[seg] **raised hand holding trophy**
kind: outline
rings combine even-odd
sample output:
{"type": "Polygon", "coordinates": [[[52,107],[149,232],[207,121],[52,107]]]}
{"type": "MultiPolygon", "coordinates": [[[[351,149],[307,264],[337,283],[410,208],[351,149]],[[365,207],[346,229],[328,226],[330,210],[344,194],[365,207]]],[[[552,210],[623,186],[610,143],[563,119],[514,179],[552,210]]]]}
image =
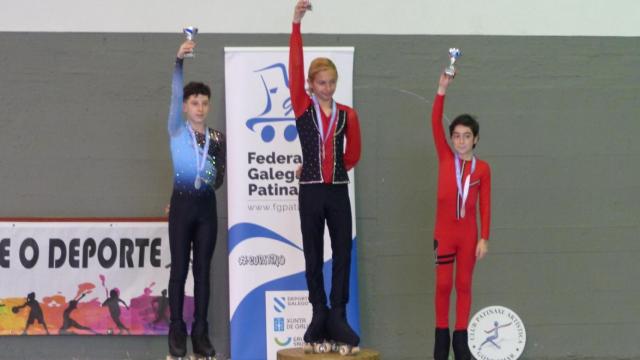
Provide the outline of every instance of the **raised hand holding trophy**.
{"type": "MultiPolygon", "coordinates": [[[[185,34],[186,40],[191,41],[193,41],[198,32],[198,28],[191,26],[183,29],[183,33],[185,34]]],[[[189,53],[187,53],[183,56],[186,58],[191,58],[195,57],[194,51],[189,53]]]]}
{"type": "Polygon", "coordinates": [[[456,71],[454,64],[459,57],[461,57],[462,54],[459,48],[450,48],[449,50],[450,64],[445,70],[445,74],[454,78],[456,71]]]}

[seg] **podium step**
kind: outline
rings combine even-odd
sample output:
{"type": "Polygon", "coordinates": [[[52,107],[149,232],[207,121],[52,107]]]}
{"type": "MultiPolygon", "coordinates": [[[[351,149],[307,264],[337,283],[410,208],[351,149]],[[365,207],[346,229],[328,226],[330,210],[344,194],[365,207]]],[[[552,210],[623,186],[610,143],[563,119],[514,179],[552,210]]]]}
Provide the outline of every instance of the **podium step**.
{"type": "Polygon", "coordinates": [[[355,355],[343,356],[337,353],[315,354],[305,354],[302,348],[291,348],[278,351],[277,354],[277,360],[335,360],[339,359],[344,360],[380,360],[380,353],[371,349],[361,349],[359,353],[355,355]]]}

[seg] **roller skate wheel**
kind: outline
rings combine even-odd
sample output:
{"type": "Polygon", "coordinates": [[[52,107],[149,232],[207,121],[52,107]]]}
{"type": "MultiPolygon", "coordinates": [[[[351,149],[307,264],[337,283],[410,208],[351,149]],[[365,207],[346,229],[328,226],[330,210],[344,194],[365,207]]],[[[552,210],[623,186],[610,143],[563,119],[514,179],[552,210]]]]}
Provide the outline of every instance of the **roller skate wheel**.
{"type": "Polygon", "coordinates": [[[309,354],[313,353],[313,345],[309,343],[304,343],[303,348],[303,350],[305,354],[309,354]]]}
{"type": "Polygon", "coordinates": [[[315,353],[328,353],[330,348],[326,346],[327,345],[323,342],[319,343],[315,343],[313,347],[315,348],[313,349],[315,353]]]}
{"type": "Polygon", "coordinates": [[[215,356],[211,357],[212,356],[204,356],[196,354],[192,354],[189,359],[192,360],[216,360],[215,356]]]}
{"type": "Polygon", "coordinates": [[[189,359],[194,360],[216,360],[216,357],[214,356],[207,356],[195,354],[194,354],[190,356],[189,359]]]}
{"type": "Polygon", "coordinates": [[[339,354],[343,356],[349,355],[351,351],[351,346],[347,345],[340,345],[339,348],[339,354]]]}
{"type": "Polygon", "coordinates": [[[335,342],[331,342],[331,351],[334,352],[339,352],[339,344],[338,344],[335,342]]]}
{"type": "Polygon", "coordinates": [[[167,355],[166,360],[188,360],[188,358],[184,357],[177,356],[167,355]]]}

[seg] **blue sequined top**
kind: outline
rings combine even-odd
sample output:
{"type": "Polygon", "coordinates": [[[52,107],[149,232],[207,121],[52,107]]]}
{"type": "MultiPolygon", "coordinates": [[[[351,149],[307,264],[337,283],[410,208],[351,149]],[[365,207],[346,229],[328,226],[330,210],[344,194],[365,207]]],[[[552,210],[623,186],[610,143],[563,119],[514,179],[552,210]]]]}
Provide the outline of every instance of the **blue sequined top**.
{"type": "MultiPolygon", "coordinates": [[[[182,109],[183,99],[183,59],[176,59],[172,80],[172,89],[171,102],[168,120],[168,126],[174,178],[173,184],[174,190],[192,193],[204,192],[219,188],[222,184],[224,178],[226,158],[225,139],[223,134],[215,129],[207,128],[210,138],[210,144],[204,167],[200,175],[203,184],[197,190],[195,184],[197,172],[196,158],[191,135],[188,128],[189,126],[183,115],[182,109]]],[[[204,148],[206,137],[202,134],[195,132],[200,158],[204,148]]]]}

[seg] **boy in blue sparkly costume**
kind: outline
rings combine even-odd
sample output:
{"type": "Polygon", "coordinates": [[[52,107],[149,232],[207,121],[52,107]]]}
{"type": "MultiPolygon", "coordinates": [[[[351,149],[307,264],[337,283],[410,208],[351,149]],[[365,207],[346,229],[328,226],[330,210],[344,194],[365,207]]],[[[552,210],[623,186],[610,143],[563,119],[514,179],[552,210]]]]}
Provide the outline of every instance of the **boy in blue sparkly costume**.
{"type": "Polygon", "coordinates": [[[194,322],[191,329],[191,336],[194,353],[204,357],[213,357],[215,352],[208,335],[207,315],[210,290],[209,285],[210,266],[216,242],[217,228],[217,214],[215,190],[222,185],[225,169],[225,159],[226,155],[224,135],[219,131],[207,127],[205,121],[210,108],[210,90],[207,85],[197,82],[189,82],[183,89],[183,64],[185,55],[193,52],[196,43],[188,39],[179,47],[173,73],[171,102],[168,123],[174,177],[169,216],[169,237],[171,256],[171,268],[169,284],[170,321],[169,338],[169,348],[171,356],[182,357],[186,355],[186,341],[187,331],[183,316],[184,287],[189,268],[190,255],[193,247],[194,305],[194,322]]]}

